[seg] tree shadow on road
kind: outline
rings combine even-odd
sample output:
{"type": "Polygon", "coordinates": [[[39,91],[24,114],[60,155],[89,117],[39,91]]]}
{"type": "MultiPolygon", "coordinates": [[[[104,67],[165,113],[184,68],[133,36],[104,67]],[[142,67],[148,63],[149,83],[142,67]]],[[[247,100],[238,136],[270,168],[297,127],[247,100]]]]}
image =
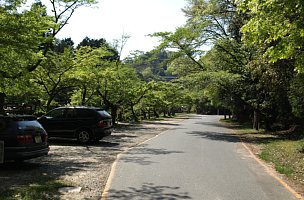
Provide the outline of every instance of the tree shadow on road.
{"type": "Polygon", "coordinates": [[[156,163],[150,160],[152,160],[152,156],[157,156],[173,154],[176,154],[185,153],[181,151],[175,151],[169,150],[162,148],[148,148],[144,147],[147,145],[144,145],[140,147],[128,152],[128,154],[124,155],[120,160],[127,163],[134,163],[142,165],[149,165],[154,163],[156,163]]]}
{"type": "Polygon", "coordinates": [[[157,186],[152,183],[145,183],[139,188],[129,187],[128,190],[115,190],[113,189],[109,191],[110,193],[109,199],[123,200],[130,199],[152,200],[169,200],[192,199],[187,192],[182,192],[180,187],[164,186],[157,186]]]}
{"type": "Polygon", "coordinates": [[[195,124],[203,125],[208,126],[217,127],[226,128],[228,127],[224,124],[216,122],[206,122],[202,121],[200,122],[196,122],[195,124]]]}
{"type": "Polygon", "coordinates": [[[200,137],[205,139],[217,141],[222,141],[235,143],[240,142],[252,143],[255,144],[268,143],[275,140],[279,140],[282,138],[271,136],[273,135],[265,135],[262,137],[253,137],[252,134],[239,134],[235,133],[219,132],[198,131],[192,131],[194,132],[187,133],[189,134],[200,137]]]}

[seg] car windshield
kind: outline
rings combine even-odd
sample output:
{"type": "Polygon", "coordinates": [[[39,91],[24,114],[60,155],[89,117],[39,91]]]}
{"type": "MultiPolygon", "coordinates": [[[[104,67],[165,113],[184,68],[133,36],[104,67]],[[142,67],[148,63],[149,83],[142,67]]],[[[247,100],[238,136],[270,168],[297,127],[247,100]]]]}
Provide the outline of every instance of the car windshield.
{"type": "Polygon", "coordinates": [[[63,118],[65,114],[65,109],[56,109],[51,111],[45,115],[46,117],[57,118],[63,118]]]}

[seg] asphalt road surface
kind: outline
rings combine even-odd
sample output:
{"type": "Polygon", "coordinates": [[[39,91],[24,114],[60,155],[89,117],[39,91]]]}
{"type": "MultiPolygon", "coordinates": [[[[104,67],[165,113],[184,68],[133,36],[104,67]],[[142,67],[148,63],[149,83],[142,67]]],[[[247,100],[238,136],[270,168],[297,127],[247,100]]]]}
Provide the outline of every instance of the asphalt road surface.
{"type": "Polygon", "coordinates": [[[121,155],[109,180],[108,188],[107,199],[124,200],[158,200],[190,199],[201,200],[293,200],[297,199],[294,195],[287,190],[280,182],[268,174],[263,166],[262,166],[253,158],[236,137],[231,134],[230,130],[221,125],[218,116],[212,116],[194,115],[191,119],[186,120],[174,128],[164,132],[160,135],[133,149],[121,155]]]}

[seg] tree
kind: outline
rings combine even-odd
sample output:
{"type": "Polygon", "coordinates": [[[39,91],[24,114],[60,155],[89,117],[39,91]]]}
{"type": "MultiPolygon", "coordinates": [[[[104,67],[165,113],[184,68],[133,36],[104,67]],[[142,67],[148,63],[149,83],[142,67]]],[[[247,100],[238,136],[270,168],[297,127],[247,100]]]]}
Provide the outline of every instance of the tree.
{"type": "Polygon", "coordinates": [[[39,60],[43,59],[43,51],[41,45],[47,42],[50,42],[49,38],[45,37],[45,34],[49,32],[49,29],[55,27],[51,17],[45,15],[46,11],[45,7],[41,6],[38,4],[33,4],[29,10],[22,10],[23,4],[17,1],[1,1],[0,13],[1,17],[0,21],[1,25],[0,52],[0,78],[2,82],[4,78],[10,78],[17,77],[33,68],[39,60]]]}
{"type": "Polygon", "coordinates": [[[243,40],[248,44],[259,47],[264,55],[268,57],[270,64],[280,60],[288,60],[290,59],[295,61],[295,66],[298,71],[302,71],[304,61],[303,50],[304,38],[303,33],[304,29],[302,25],[304,18],[304,2],[300,0],[289,0],[281,1],[277,0],[271,1],[267,1],[248,0],[244,1],[239,1],[239,11],[246,13],[251,17],[242,28],[243,40]]]}
{"type": "MultiPolygon", "coordinates": [[[[263,105],[268,105],[269,110],[267,115],[271,115],[272,120],[281,123],[284,128],[288,128],[294,117],[291,108],[297,98],[302,99],[302,96],[293,96],[295,92],[287,92],[293,89],[292,85],[301,80],[296,75],[296,73],[301,73],[303,64],[303,26],[300,24],[303,19],[303,1],[261,1],[249,0],[239,2],[239,11],[250,16],[241,30],[243,35],[242,39],[247,46],[252,46],[257,49],[257,53],[251,63],[252,71],[258,72],[258,70],[262,70],[267,75],[267,79],[263,78],[266,75],[260,75],[259,84],[263,86],[263,91],[267,104],[263,103],[263,105]],[[293,81],[294,77],[298,80],[293,81]],[[265,88],[267,92],[265,93],[265,88]]],[[[294,109],[296,116],[299,110],[295,107],[294,109]]]]}
{"type": "Polygon", "coordinates": [[[138,51],[133,53],[130,57],[126,58],[124,61],[127,65],[132,67],[136,69],[137,73],[141,76],[142,79],[146,81],[157,80],[163,79],[166,75],[169,75],[167,70],[170,53],[165,51],[159,51],[161,52],[156,51],[144,52],[138,51]]]}
{"type": "Polygon", "coordinates": [[[102,55],[104,56],[100,58],[103,59],[108,60],[115,61],[119,59],[119,54],[116,49],[109,44],[104,38],[98,39],[91,39],[87,37],[86,37],[78,44],[77,48],[79,49],[80,47],[87,46],[94,48],[97,48],[102,47],[111,54],[106,55],[108,56],[102,55]]]}
{"type": "Polygon", "coordinates": [[[77,49],[76,54],[77,60],[79,61],[76,66],[76,67],[72,69],[69,76],[74,79],[78,81],[74,92],[73,99],[73,104],[80,105],[86,105],[94,103],[99,106],[103,106],[100,101],[92,102],[93,98],[97,95],[96,91],[99,86],[97,81],[91,81],[96,80],[103,78],[103,70],[109,66],[109,62],[110,63],[115,61],[110,61],[106,59],[101,59],[105,57],[110,57],[113,55],[112,52],[108,52],[106,47],[93,48],[89,46],[82,46],[77,49]]]}
{"type": "MultiPolygon", "coordinates": [[[[46,7],[39,1],[32,4],[31,9],[26,9],[24,5],[27,1],[17,1],[9,0],[7,1],[1,1],[0,14],[1,33],[0,44],[0,81],[4,83],[4,79],[11,78],[19,78],[36,69],[41,63],[49,50],[54,50],[53,42],[57,34],[67,23],[76,9],[81,6],[95,4],[96,0],[82,0],[70,1],[50,0],[53,16],[47,16],[46,7]]],[[[2,87],[0,91],[5,94],[9,88],[4,88],[2,87]]],[[[3,101],[0,101],[0,112],[3,112],[3,101]]]]}
{"type": "Polygon", "coordinates": [[[64,53],[65,49],[71,49],[69,50],[74,51],[74,43],[71,38],[67,38],[60,40],[61,39],[56,39],[55,42],[54,47],[54,51],[58,53],[64,53]]]}
{"type": "Polygon", "coordinates": [[[97,81],[98,86],[97,91],[99,96],[101,97],[106,108],[111,110],[111,112],[113,123],[115,123],[117,118],[119,108],[123,107],[125,105],[130,105],[131,100],[134,96],[133,92],[137,92],[135,89],[138,81],[140,81],[134,69],[128,67],[124,65],[117,66],[116,63],[111,62],[113,63],[109,63],[108,67],[102,70],[97,81]]]}
{"type": "Polygon", "coordinates": [[[46,100],[42,102],[45,106],[47,112],[52,108],[52,107],[58,103],[62,105],[67,103],[66,101],[62,102],[53,102],[56,98],[63,97],[62,93],[67,93],[71,91],[75,85],[75,83],[68,75],[72,68],[74,68],[76,63],[73,58],[73,53],[69,49],[65,49],[64,53],[48,52],[47,57],[41,64],[32,74],[33,75],[32,82],[38,85],[40,90],[44,92],[41,93],[46,97],[43,100],[46,100]]]}

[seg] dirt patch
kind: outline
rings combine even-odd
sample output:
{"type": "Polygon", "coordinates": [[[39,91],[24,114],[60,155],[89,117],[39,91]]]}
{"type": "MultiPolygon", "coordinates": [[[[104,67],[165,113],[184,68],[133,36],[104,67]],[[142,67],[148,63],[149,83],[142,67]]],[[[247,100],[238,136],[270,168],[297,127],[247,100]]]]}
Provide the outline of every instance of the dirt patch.
{"type": "Polygon", "coordinates": [[[59,180],[63,180],[69,183],[73,186],[82,187],[80,193],[52,194],[51,199],[69,199],[73,200],[82,199],[100,199],[113,163],[116,159],[117,155],[129,148],[137,145],[155,136],[168,129],[176,127],[183,120],[187,118],[186,116],[180,116],[176,118],[169,118],[159,121],[146,121],[134,124],[127,123],[119,124],[118,128],[115,128],[111,136],[105,138],[99,142],[88,145],[80,145],[76,140],[50,139],[50,151],[48,156],[30,160],[23,163],[10,163],[0,166],[0,178],[1,182],[0,189],[0,193],[4,191],[15,187],[26,186],[39,183],[41,180],[49,178],[59,180]]]}

